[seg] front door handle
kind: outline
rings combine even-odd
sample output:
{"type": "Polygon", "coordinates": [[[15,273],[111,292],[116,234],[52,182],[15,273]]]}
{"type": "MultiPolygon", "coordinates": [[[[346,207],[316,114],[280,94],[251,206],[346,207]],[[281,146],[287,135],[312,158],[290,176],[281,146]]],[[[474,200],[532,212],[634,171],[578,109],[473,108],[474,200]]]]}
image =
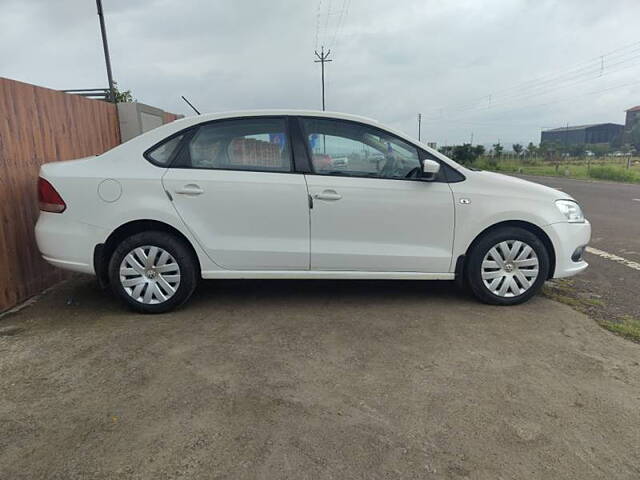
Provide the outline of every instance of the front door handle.
{"type": "Polygon", "coordinates": [[[335,201],[339,200],[343,197],[334,190],[329,190],[331,189],[327,190],[324,190],[323,192],[314,195],[314,199],[320,200],[331,201],[335,201]]]}
{"type": "Polygon", "coordinates": [[[186,185],[180,189],[175,190],[175,194],[194,196],[200,195],[204,193],[204,191],[202,188],[195,184],[188,184],[186,185]]]}

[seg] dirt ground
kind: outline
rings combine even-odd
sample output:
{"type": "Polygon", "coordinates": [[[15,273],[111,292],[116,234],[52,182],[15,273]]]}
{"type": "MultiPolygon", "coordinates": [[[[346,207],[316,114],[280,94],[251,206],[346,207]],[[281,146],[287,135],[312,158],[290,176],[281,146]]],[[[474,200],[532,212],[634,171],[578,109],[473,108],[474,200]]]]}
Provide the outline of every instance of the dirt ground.
{"type": "Polygon", "coordinates": [[[131,314],[84,276],[63,284],[26,309],[0,319],[0,479],[160,479],[207,478],[230,479],[380,479],[385,478],[484,479],[640,479],[640,346],[602,330],[594,321],[566,306],[539,296],[524,306],[505,308],[482,306],[445,283],[398,282],[250,281],[206,282],[185,309],[161,317],[131,314]]]}

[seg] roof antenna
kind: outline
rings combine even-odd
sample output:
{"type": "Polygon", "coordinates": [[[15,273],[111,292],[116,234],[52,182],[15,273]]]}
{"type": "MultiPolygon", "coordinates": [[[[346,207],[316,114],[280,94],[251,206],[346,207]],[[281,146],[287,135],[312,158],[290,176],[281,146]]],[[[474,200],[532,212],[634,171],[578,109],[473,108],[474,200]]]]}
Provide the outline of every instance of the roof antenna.
{"type": "Polygon", "coordinates": [[[181,96],[182,99],[194,110],[197,115],[198,115],[202,114],[189,102],[185,96],[181,96]]]}

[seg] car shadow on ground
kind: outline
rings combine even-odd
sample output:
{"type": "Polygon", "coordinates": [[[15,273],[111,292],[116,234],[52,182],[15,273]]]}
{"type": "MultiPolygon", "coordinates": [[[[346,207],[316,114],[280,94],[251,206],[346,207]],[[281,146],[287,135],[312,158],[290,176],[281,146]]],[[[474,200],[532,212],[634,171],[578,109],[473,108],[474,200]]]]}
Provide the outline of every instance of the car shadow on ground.
{"type": "MultiPolygon", "coordinates": [[[[200,283],[189,301],[174,312],[165,315],[176,313],[187,314],[200,310],[214,309],[219,305],[227,309],[236,306],[246,306],[248,302],[266,306],[276,304],[286,308],[287,303],[298,309],[302,304],[314,309],[337,303],[353,305],[359,303],[370,308],[376,303],[384,304],[423,301],[427,306],[431,301],[481,305],[468,292],[461,289],[452,281],[367,280],[205,280],[200,283]]],[[[86,313],[130,316],[133,312],[118,300],[109,289],[101,289],[92,277],[76,274],[74,277],[48,294],[56,298],[54,303],[72,307],[78,307],[86,313]]]]}
{"type": "Polygon", "coordinates": [[[270,299],[275,300],[304,300],[312,303],[316,301],[324,302],[329,299],[337,299],[355,301],[361,300],[369,303],[377,301],[396,300],[426,300],[446,297],[454,301],[468,301],[472,299],[468,293],[461,290],[451,281],[363,280],[208,280],[201,283],[190,302],[184,306],[188,309],[189,303],[198,304],[205,303],[216,298],[224,297],[225,299],[241,301],[270,299]]]}

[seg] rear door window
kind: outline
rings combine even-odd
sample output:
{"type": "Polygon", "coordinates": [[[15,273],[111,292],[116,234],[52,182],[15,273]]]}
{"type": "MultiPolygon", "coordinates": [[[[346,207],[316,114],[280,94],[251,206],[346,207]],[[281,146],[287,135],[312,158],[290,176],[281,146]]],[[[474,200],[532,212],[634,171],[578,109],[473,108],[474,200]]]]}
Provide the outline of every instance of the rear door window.
{"type": "Polygon", "coordinates": [[[240,170],[274,172],[292,172],[292,161],[285,119],[281,118],[253,118],[228,120],[209,123],[198,127],[181,153],[177,166],[184,168],[240,170]]]}

